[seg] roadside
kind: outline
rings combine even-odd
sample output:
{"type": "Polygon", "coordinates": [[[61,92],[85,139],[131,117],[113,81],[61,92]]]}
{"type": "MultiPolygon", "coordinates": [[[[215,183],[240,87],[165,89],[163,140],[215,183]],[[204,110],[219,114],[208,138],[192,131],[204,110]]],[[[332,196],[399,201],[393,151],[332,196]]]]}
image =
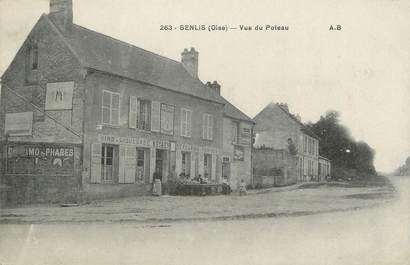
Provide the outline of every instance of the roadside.
{"type": "Polygon", "coordinates": [[[0,223],[61,223],[102,222],[138,222],[147,223],[210,220],[224,220],[307,215],[328,212],[352,210],[368,207],[375,207],[391,201],[394,197],[394,191],[388,186],[357,187],[341,183],[304,183],[285,187],[260,190],[250,190],[247,196],[239,196],[235,193],[229,196],[189,197],[172,196],[127,198],[94,202],[76,207],[61,207],[54,205],[46,206],[42,205],[0,210],[0,223]]]}

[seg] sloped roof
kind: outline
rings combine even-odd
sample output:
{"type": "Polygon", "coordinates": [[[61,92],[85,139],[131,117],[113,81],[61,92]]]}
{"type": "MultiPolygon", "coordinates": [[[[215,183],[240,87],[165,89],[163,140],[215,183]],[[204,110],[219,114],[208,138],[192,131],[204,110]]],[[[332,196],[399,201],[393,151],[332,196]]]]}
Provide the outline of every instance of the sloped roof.
{"type": "Polygon", "coordinates": [[[279,105],[280,104],[275,103],[271,102],[273,103],[270,103],[260,112],[255,116],[253,120],[257,119],[257,117],[263,113],[264,113],[269,110],[273,110],[276,108],[277,108],[287,115],[290,119],[294,121],[298,124],[300,125],[300,130],[307,134],[308,135],[317,139],[320,139],[314,132],[297,118],[291,113],[279,105]]]}
{"type": "Polygon", "coordinates": [[[84,65],[86,67],[154,85],[161,87],[219,103],[223,103],[219,97],[215,95],[197,78],[192,77],[186,70],[181,62],[176,61],[102,34],[74,24],[70,33],[63,35],[65,39],[78,56],[84,65]]]}
{"type": "Polygon", "coordinates": [[[282,107],[278,104],[275,105],[279,107],[279,109],[280,109],[286,114],[293,120],[297,122],[301,127],[301,130],[308,135],[314,138],[319,139],[321,138],[313,132],[310,128],[303,123],[291,113],[282,107]]]}
{"type": "Polygon", "coordinates": [[[233,105],[227,100],[221,96],[221,97],[225,104],[224,107],[224,114],[229,117],[240,120],[245,121],[252,123],[255,123],[250,117],[245,114],[240,110],[233,105]]]}

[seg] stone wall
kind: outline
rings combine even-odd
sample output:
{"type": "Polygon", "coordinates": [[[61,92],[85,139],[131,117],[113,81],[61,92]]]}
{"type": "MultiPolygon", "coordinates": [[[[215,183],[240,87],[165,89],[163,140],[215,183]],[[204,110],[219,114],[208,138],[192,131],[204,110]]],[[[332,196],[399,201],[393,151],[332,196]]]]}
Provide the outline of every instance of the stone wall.
{"type": "MultiPolygon", "coordinates": [[[[7,204],[13,204],[48,203],[70,203],[78,201],[81,188],[81,174],[80,170],[81,166],[81,147],[77,146],[71,146],[74,150],[73,163],[71,172],[65,171],[63,175],[54,172],[51,174],[44,173],[40,174],[16,174],[10,173],[4,174],[3,182],[7,189],[4,202],[7,204]]],[[[49,171],[54,171],[58,165],[54,165],[50,159],[40,166],[44,167],[44,172],[49,171]]],[[[34,163],[35,158],[32,158],[31,161],[27,161],[24,163],[34,163]]],[[[37,158],[41,160],[45,158],[37,158]]]]}
{"type": "Polygon", "coordinates": [[[252,157],[253,161],[254,186],[270,186],[268,185],[280,186],[294,184],[297,182],[296,165],[296,157],[290,154],[287,150],[279,149],[262,148],[260,149],[254,149],[252,157]]]}

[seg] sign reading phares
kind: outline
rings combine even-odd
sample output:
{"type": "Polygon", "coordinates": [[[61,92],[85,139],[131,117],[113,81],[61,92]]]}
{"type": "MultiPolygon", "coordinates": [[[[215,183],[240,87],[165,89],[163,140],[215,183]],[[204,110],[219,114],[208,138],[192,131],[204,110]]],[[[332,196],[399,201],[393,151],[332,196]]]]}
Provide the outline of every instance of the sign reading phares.
{"type": "Polygon", "coordinates": [[[74,167],[74,157],[75,153],[73,147],[51,144],[15,144],[11,143],[8,147],[7,154],[7,174],[22,174],[45,175],[72,175],[74,167]]]}

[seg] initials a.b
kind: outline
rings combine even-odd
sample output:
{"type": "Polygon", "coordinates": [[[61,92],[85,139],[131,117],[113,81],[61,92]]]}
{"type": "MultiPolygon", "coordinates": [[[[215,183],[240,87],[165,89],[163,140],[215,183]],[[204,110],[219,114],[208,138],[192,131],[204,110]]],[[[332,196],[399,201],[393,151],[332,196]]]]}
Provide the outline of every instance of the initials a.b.
{"type": "Polygon", "coordinates": [[[342,26],[340,25],[330,25],[329,30],[336,30],[340,31],[342,28],[342,26]]]}

